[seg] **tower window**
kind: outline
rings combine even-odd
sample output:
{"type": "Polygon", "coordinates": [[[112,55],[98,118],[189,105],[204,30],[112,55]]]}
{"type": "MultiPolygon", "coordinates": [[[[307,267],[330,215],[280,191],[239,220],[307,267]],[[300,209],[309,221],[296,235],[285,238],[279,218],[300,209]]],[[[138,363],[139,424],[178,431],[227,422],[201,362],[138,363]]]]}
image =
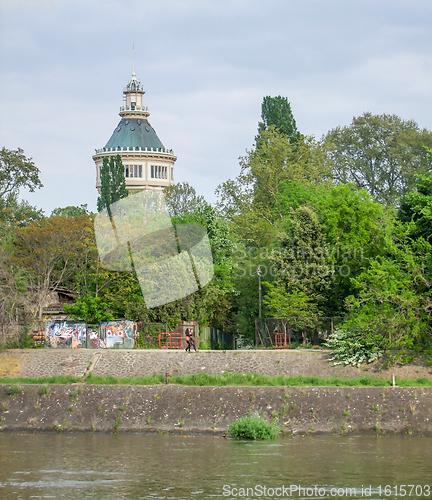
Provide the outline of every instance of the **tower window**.
{"type": "Polygon", "coordinates": [[[150,175],[152,179],[167,179],[168,177],[168,167],[166,166],[151,165],[150,168],[150,175]]]}
{"type": "Polygon", "coordinates": [[[125,165],[125,177],[128,178],[142,178],[143,168],[142,170],[142,165],[125,165]]]}

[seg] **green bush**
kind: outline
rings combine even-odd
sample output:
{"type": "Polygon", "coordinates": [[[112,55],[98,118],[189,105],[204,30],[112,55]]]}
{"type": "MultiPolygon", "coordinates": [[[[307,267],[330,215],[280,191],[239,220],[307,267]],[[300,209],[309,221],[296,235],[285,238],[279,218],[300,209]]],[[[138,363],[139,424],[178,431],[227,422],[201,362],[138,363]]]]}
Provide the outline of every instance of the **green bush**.
{"type": "Polygon", "coordinates": [[[335,361],[335,365],[341,364],[359,366],[363,363],[369,363],[381,357],[383,353],[379,346],[381,337],[360,332],[356,332],[340,329],[331,334],[325,344],[328,347],[333,350],[331,360],[335,361]]]}
{"type": "Polygon", "coordinates": [[[20,394],[21,390],[19,386],[13,385],[14,386],[10,386],[7,391],[7,394],[11,396],[15,396],[19,394],[20,394]]]}
{"type": "Polygon", "coordinates": [[[211,344],[209,340],[200,340],[199,343],[199,349],[202,350],[211,350],[211,344]]]}
{"type": "Polygon", "coordinates": [[[260,416],[250,412],[249,415],[238,419],[229,426],[229,435],[237,439],[274,439],[278,437],[280,431],[276,420],[270,423],[260,416]]]}
{"type": "Polygon", "coordinates": [[[49,397],[51,393],[50,394],[50,390],[47,386],[43,385],[43,387],[42,385],[39,391],[39,394],[42,395],[49,397]]]}

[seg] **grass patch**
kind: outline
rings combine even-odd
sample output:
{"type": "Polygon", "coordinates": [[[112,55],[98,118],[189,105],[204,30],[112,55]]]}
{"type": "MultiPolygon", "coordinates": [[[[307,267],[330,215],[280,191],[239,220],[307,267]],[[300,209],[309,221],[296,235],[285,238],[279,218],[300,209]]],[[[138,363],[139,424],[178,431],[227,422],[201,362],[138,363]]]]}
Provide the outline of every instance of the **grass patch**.
{"type": "MultiPolygon", "coordinates": [[[[90,373],[86,380],[86,384],[95,385],[149,385],[166,384],[165,375],[155,375],[143,377],[135,377],[120,378],[109,375],[110,376],[96,376],[90,373]]],[[[170,382],[177,377],[170,376],[170,382]]]]}
{"type": "MultiPolygon", "coordinates": [[[[170,384],[190,386],[274,386],[297,387],[321,386],[338,387],[388,387],[392,386],[392,379],[375,378],[368,376],[353,378],[324,377],[300,375],[296,376],[287,376],[281,375],[271,376],[253,373],[225,373],[218,375],[204,373],[189,375],[170,375],[169,380],[170,384]]],[[[90,373],[84,383],[92,385],[165,385],[165,375],[161,374],[142,377],[132,377],[122,378],[111,376],[96,376],[90,373]]],[[[80,381],[79,377],[67,375],[30,378],[0,378],[0,384],[72,384],[80,381]]],[[[396,385],[400,387],[427,387],[432,386],[432,380],[424,377],[416,379],[396,379],[396,385]]],[[[77,395],[81,393],[81,389],[77,389],[77,395]]],[[[346,396],[350,399],[351,395],[346,396]]]]}
{"type": "Polygon", "coordinates": [[[280,432],[279,428],[275,420],[271,423],[270,423],[260,416],[250,413],[249,415],[238,419],[229,426],[229,435],[237,439],[249,439],[253,440],[258,439],[273,439],[277,438],[280,432]]]}
{"type": "MultiPolygon", "coordinates": [[[[259,374],[227,373],[216,375],[204,373],[189,375],[170,375],[170,384],[174,384],[190,386],[287,386],[291,387],[302,386],[310,386],[353,387],[358,386],[381,387],[392,386],[392,379],[387,379],[373,378],[368,376],[346,379],[335,377],[326,378],[315,376],[306,376],[302,375],[294,376],[287,376],[281,375],[271,376],[259,374]]],[[[109,385],[152,385],[165,384],[165,375],[161,374],[136,378],[120,378],[112,376],[101,377],[90,374],[86,380],[86,384],[109,385]]],[[[432,386],[432,380],[425,378],[417,379],[397,379],[396,384],[402,387],[425,386],[432,386]]]]}
{"type": "Polygon", "coordinates": [[[33,384],[37,385],[46,384],[55,384],[59,385],[70,384],[76,383],[80,381],[79,377],[68,375],[58,375],[56,376],[48,376],[40,377],[22,378],[24,377],[16,378],[0,378],[0,384],[12,384],[10,383],[19,384],[33,384]]]}

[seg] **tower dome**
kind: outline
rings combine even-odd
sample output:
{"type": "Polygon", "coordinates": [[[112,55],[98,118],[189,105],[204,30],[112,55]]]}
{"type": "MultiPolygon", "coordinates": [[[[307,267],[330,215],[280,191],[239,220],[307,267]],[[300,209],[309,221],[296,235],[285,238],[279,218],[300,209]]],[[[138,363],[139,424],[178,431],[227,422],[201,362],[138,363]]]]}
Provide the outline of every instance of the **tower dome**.
{"type": "Polygon", "coordinates": [[[174,166],[176,158],[172,150],[165,148],[148,119],[150,115],[148,108],[143,106],[142,99],[145,92],[141,83],[136,77],[133,57],[133,69],[131,79],[123,90],[125,105],[120,108],[120,120],[107,143],[103,148],[95,150],[96,154],[92,156],[96,166],[96,187],[100,193],[100,174],[104,157],[120,155],[125,169],[126,188],[130,191],[155,190],[160,190],[172,184],[174,179],[174,166]]]}

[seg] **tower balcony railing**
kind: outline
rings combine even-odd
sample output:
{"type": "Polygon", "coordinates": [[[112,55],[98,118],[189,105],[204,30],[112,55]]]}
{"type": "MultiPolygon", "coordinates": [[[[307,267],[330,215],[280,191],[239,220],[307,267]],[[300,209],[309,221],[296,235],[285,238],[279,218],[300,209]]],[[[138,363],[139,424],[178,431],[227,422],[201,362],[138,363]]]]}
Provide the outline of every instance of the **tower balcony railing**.
{"type": "Polygon", "coordinates": [[[144,147],[146,148],[138,147],[121,147],[119,146],[114,148],[105,148],[95,149],[96,154],[111,153],[131,152],[138,153],[144,153],[165,154],[173,156],[175,155],[172,149],[162,148],[144,147]]]}
{"type": "Polygon", "coordinates": [[[150,112],[148,107],[138,106],[133,107],[127,106],[121,106],[120,108],[120,112],[133,112],[137,111],[141,112],[146,113],[150,112]]]}

